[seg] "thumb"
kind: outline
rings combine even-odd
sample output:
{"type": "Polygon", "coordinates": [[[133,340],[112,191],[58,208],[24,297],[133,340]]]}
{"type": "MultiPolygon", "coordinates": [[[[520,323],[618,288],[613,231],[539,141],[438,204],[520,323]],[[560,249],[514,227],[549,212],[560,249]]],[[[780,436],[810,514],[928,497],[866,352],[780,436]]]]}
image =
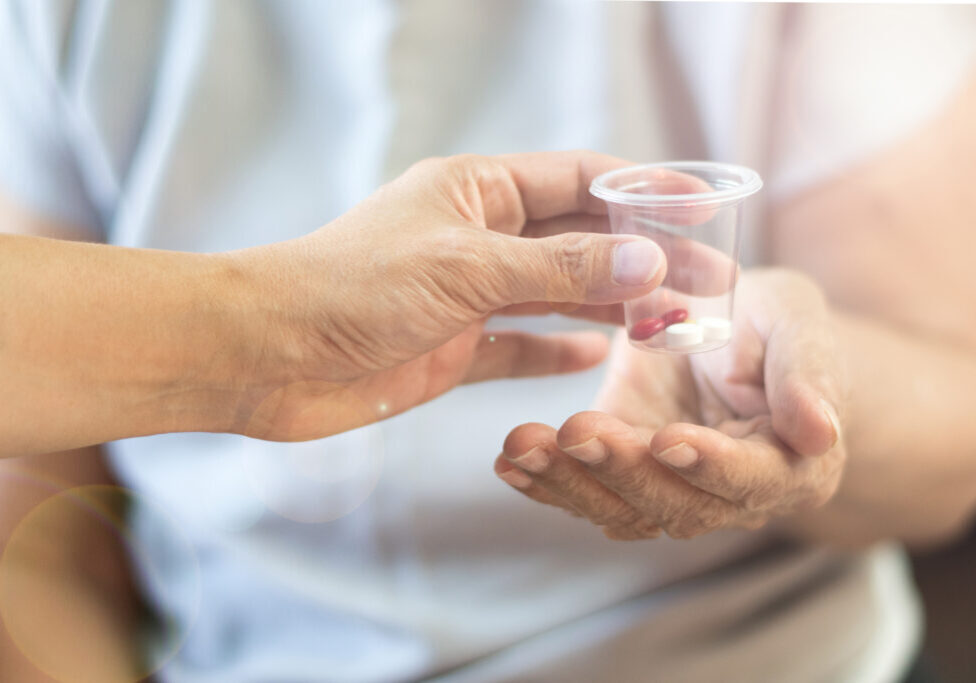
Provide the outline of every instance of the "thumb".
{"type": "Polygon", "coordinates": [[[844,374],[839,366],[831,322],[824,298],[818,287],[805,277],[790,273],[773,272],[765,275],[768,309],[760,326],[765,327],[766,345],[764,374],[767,396],[774,429],[779,437],[797,452],[809,456],[821,455],[836,445],[841,437],[841,425],[838,413],[844,402],[844,374]]]}
{"type": "Polygon", "coordinates": [[[501,306],[534,301],[545,301],[553,303],[602,304],[618,303],[645,294],[661,284],[666,274],[666,258],[660,247],[650,239],[636,236],[583,233],[566,233],[543,238],[527,239],[500,235],[500,248],[495,251],[496,259],[492,270],[495,280],[492,284],[504,300],[501,306]]]}

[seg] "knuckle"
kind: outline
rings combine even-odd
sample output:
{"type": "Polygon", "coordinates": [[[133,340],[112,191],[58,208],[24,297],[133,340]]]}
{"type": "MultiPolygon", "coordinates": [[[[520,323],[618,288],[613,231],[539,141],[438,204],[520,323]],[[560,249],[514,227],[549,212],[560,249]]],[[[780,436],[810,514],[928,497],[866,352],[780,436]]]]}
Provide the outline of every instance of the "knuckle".
{"type": "Polygon", "coordinates": [[[649,520],[642,520],[642,521],[634,525],[637,531],[641,534],[642,538],[657,538],[661,536],[662,532],[661,527],[649,520]]]}
{"type": "Polygon", "coordinates": [[[450,157],[426,157],[410,165],[404,175],[419,176],[425,177],[434,174],[438,174],[443,172],[449,162],[450,157]]]}
{"type": "Polygon", "coordinates": [[[688,520],[682,520],[668,525],[664,527],[670,537],[677,540],[685,540],[693,538],[705,532],[694,523],[688,520]]]}
{"type": "Polygon", "coordinates": [[[615,525],[605,526],[603,530],[604,535],[611,540],[624,541],[634,541],[658,538],[661,534],[661,529],[655,525],[647,522],[628,525],[615,525]]]}
{"type": "Polygon", "coordinates": [[[584,293],[591,278],[593,260],[591,256],[595,247],[595,241],[592,236],[580,234],[568,234],[559,237],[557,247],[551,251],[552,265],[555,272],[559,274],[558,281],[552,283],[562,297],[574,298],[584,293]]]}
{"type": "Polygon", "coordinates": [[[725,526],[727,522],[728,515],[718,500],[705,500],[689,508],[681,515],[673,519],[666,527],[670,536],[682,539],[688,539],[714,531],[725,526]]]}
{"type": "Polygon", "coordinates": [[[825,505],[834,495],[839,487],[843,470],[844,455],[843,451],[835,451],[815,459],[809,464],[813,465],[802,479],[803,483],[801,501],[804,509],[814,509],[825,505]]]}
{"type": "Polygon", "coordinates": [[[666,517],[670,514],[665,504],[658,500],[659,483],[655,477],[653,468],[645,465],[629,466],[623,476],[615,475],[614,488],[622,498],[640,503],[639,507],[643,508],[646,516],[657,517],[652,512],[657,511],[659,516],[666,517]]]}
{"type": "Polygon", "coordinates": [[[560,456],[550,452],[550,461],[546,472],[540,474],[544,483],[562,497],[572,502],[577,509],[588,518],[592,520],[596,517],[605,517],[612,519],[612,506],[609,502],[595,498],[589,488],[586,475],[573,471],[569,471],[560,460],[560,456]]]}
{"type": "Polygon", "coordinates": [[[805,496],[803,500],[803,508],[810,510],[821,507],[828,503],[834,496],[839,486],[839,477],[831,477],[830,479],[811,484],[806,487],[805,496]]]}
{"type": "Polygon", "coordinates": [[[708,531],[713,531],[726,525],[729,516],[724,506],[724,504],[717,500],[708,500],[695,511],[695,518],[698,525],[702,528],[708,531]]]}
{"type": "Polygon", "coordinates": [[[755,481],[746,490],[741,499],[741,508],[748,513],[756,513],[766,511],[779,497],[779,486],[771,482],[755,481]]]}
{"type": "Polygon", "coordinates": [[[443,159],[443,170],[457,181],[463,192],[464,201],[459,203],[469,207],[471,211],[469,218],[479,223],[485,220],[485,205],[497,201],[504,203],[519,203],[518,191],[508,169],[501,163],[491,157],[474,154],[460,154],[443,159]],[[500,193],[500,197],[493,196],[500,193]]]}
{"type": "Polygon", "coordinates": [[[743,482],[739,499],[739,508],[746,513],[760,513],[781,507],[784,503],[792,498],[798,484],[803,479],[792,474],[785,474],[778,469],[758,469],[743,482]]]}
{"type": "Polygon", "coordinates": [[[411,175],[440,190],[441,196],[449,201],[455,211],[466,221],[480,227],[504,228],[503,232],[510,232],[523,223],[525,218],[517,185],[506,167],[494,158],[473,154],[461,154],[448,157],[434,157],[422,160],[411,166],[406,175],[411,175]],[[503,225],[493,225],[500,219],[503,225]]]}
{"type": "Polygon", "coordinates": [[[415,273],[423,272],[427,277],[417,279],[426,283],[435,297],[459,304],[464,313],[486,314],[508,304],[509,293],[514,283],[508,282],[508,274],[518,270],[512,266],[504,267],[500,260],[505,258],[506,250],[500,248],[496,241],[502,237],[493,233],[463,228],[440,230],[426,242],[424,252],[420,257],[424,265],[422,269],[415,269],[415,273]]]}
{"type": "Polygon", "coordinates": [[[629,506],[611,505],[607,505],[596,510],[590,518],[593,523],[599,526],[618,527],[636,526],[643,519],[639,512],[629,506]]]}
{"type": "Polygon", "coordinates": [[[469,154],[464,156],[462,163],[465,171],[478,180],[480,186],[483,191],[493,188],[503,188],[504,192],[513,194],[511,200],[516,200],[518,196],[518,190],[511,173],[507,167],[492,157],[481,156],[469,154]]]}
{"type": "Polygon", "coordinates": [[[828,454],[809,461],[810,467],[797,475],[792,488],[792,502],[791,511],[803,511],[815,509],[823,506],[833,498],[840,484],[842,469],[839,465],[842,461],[842,455],[828,454]]]}
{"type": "Polygon", "coordinates": [[[462,176],[475,170],[487,159],[475,154],[460,154],[449,156],[437,156],[427,157],[414,163],[408,168],[407,173],[425,176],[432,175],[438,176],[447,174],[451,175],[462,176]]]}
{"type": "Polygon", "coordinates": [[[666,528],[678,522],[686,512],[682,502],[673,500],[663,496],[658,496],[654,491],[646,490],[641,492],[644,502],[643,508],[644,514],[647,518],[654,520],[662,527],[666,528]]]}
{"type": "Polygon", "coordinates": [[[486,169],[499,165],[488,157],[483,156],[471,153],[466,153],[451,156],[446,158],[447,167],[460,174],[478,174],[486,169]]]}

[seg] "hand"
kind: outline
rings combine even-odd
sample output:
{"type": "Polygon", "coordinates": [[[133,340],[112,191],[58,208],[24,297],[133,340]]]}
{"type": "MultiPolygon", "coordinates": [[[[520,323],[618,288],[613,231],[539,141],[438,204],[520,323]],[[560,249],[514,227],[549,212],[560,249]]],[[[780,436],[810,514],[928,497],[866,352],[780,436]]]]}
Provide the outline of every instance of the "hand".
{"type": "MultiPolygon", "coordinates": [[[[652,242],[641,237],[608,235],[605,204],[589,195],[588,187],[593,176],[627,162],[601,155],[574,152],[485,157],[467,156],[423,161],[331,224],[299,240],[239,252],[229,257],[252,284],[241,297],[241,307],[264,306],[254,317],[260,322],[258,349],[270,349],[252,362],[261,381],[247,386],[234,430],[266,439],[297,440],[320,437],[390,416],[430,399],[463,382],[582,370],[601,361],[608,344],[600,333],[541,336],[511,332],[481,333],[486,317],[511,305],[579,307],[574,314],[605,318],[606,306],[648,292],[660,283],[666,271],[662,251],[652,242]]],[[[699,181],[676,174],[679,183],[699,181]]]]}
{"type": "Polygon", "coordinates": [[[676,538],[687,538],[725,527],[757,528],[772,519],[824,504],[837,489],[846,457],[837,410],[843,407],[846,387],[843,371],[837,367],[827,307],[817,287],[802,276],[785,271],[759,271],[743,276],[739,284],[734,336],[729,346],[714,352],[682,356],[647,353],[629,346],[623,333],[617,335],[607,378],[594,410],[575,414],[557,430],[542,424],[524,424],[511,431],[494,468],[501,478],[533,500],[567,509],[601,527],[609,538],[628,540],[656,537],[663,531],[676,538]]]}

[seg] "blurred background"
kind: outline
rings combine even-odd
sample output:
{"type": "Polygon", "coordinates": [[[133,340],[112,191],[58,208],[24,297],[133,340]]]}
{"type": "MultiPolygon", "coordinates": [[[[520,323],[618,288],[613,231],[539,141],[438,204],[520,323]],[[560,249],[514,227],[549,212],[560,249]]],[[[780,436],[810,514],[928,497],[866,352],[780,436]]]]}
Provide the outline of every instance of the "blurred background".
{"type": "Polygon", "coordinates": [[[962,683],[976,681],[976,532],[971,532],[967,537],[945,548],[925,553],[913,553],[913,564],[916,580],[924,602],[926,625],[924,653],[933,671],[941,680],[962,683]]]}
{"type": "MultiPolygon", "coordinates": [[[[747,164],[760,170],[768,183],[758,202],[773,203],[855,175],[859,163],[903,143],[951,102],[976,62],[972,14],[949,8],[742,3],[629,3],[456,0],[279,2],[0,0],[0,204],[7,195],[53,220],[32,222],[40,234],[191,251],[226,250],[295,237],[335,217],[423,156],[588,147],[637,160],[703,158],[747,164]],[[44,233],[59,217],[71,231],[44,233]]],[[[96,507],[116,537],[136,537],[156,563],[152,597],[174,615],[162,658],[246,666],[253,653],[287,661],[322,655],[320,644],[300,635],[324,632],[341,645],[328,654],[341,664],[361,645],[368,663],[381,651],[391,670],[420,666],[479,614],[507,626],[497,643],[517,641],[526,620],[539,619],[538,633],[561,624],[551,613],[581,595],[572,570],[587,576],[594,606],[616,605],[657,587],[647,578],[690,547],[706,547],[715,539],[614,547],[576,520],[542,514],[491,478],[489,460],[457,457],[473,441],[492,450],[527,413],[556,422],[585,404],[599,382],[594,374],[578,382],[467,387],[452,393],[450,410],[438,401],[377,427],[329,440],[329,447],[268,444],[213,435],[174,435],[110,445],[89,455],[96,471],[79,482],[121,479],[133,495],[124,508],[150,508],[141,499],[162,501],[162,514],[142,512],[140,522],[96,507]],[[384,598],[400,590],[422,606],[399,610],[384,598]],[[206,627],[187,634],[200,612],[206,627]],[[498,576],[520,576],[518,586],[498,581],[498,576]],[[363,452],[375,456],[358,472],[363,452]],[[486,530],[488,518],[507,531],[486,530]],[[435,429],[445,443],[428,443],[435,429]]],[[[942,548],[911,554],[927,622],[923,666],[943,682],[976,682],[976,533],[942,548]]],[[[18,526],[5,504],[28,489],[13,468],[0,467],[0,531],[18,526]]],[[[57,489],[41,466],[32,476],[42,498],[57,489]]],[[[755,238],[745,245],[744,263],[762,263],[762,247],[755,238]]],[[[483,655],[478,641],[463,653],[473,659],[483,655]]],[[[754,213],[757,228],[769,215],[761,208],[754,213]]],[[[0,206],[6,216],[24,217],[12,206],[0,206]]],[[[548,319],[545,329],[576,324],[548,319]]],[[[110,572],[108,590],[124,581],[110,572]]],[[[64,604],[46,605],[57,617],[64,604]]]]}

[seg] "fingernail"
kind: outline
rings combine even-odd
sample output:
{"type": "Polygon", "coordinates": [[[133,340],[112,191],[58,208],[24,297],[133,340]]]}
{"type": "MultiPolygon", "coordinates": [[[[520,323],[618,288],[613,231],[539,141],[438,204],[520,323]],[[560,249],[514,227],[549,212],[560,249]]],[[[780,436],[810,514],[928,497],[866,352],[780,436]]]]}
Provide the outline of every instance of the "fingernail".
{"type": "Polygon", "coordinates": [[[524,454],[510,461],[529,472],[538,473],[542,472],[548,466],[549,458],[547,454],[539,447],[534,447],[524,454]]]}
{"type": "Polygon", "coordinates": [[[657,454],[656,458],[667,465],[676,468],[687,468],[697,462],[699,455],[695,449],[687,444],[683,442],[668,448],[657,454]]]}
{"type": "Polygon", "coordinates": [[[831,444],[831,448],[836,445],[840,437],[840,426],[836,411],[830,403],[821,397],[820,402],[822,407],[832,427],[834,436],[831,444]]]}
{"type": "Polygon", "coordinates": [[[605,460],[608,455],[608,451],[599,439],[595,437],[580,444],[563,448],[562,450],[573,457],[587,464],[594,464],[605,460]]]}
{"type": "Polygon", "coordinates": [[[499,478],[515,488],[522,489],[527,488],[532,482],[531,478],[524,473],[516,469],[513,469],[498,473],[499,478]]]}
{"type": "Polygon", "coordinates": [[[663,261],[663,252],[654,242],[648,239],[639,239],[620,243],[614,249],[612,260],[612,279],[617,285],[630,286],[640,285],[649,282],[660,268],[663,261]]]}

